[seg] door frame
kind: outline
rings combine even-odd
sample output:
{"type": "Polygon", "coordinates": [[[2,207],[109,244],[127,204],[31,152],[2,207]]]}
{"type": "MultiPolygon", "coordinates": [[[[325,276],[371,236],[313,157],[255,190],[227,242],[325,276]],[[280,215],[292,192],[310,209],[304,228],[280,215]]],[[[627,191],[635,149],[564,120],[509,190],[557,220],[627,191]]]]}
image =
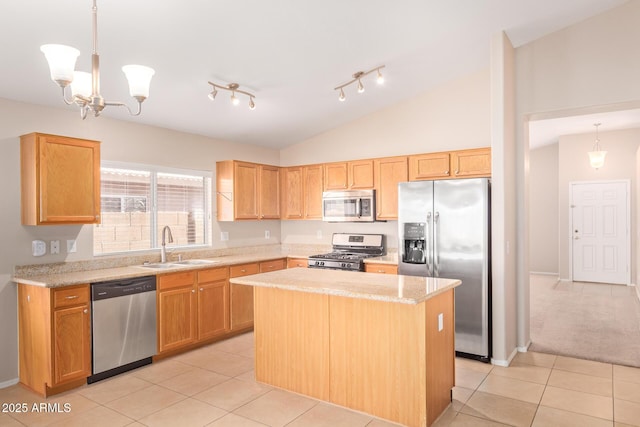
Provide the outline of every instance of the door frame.
{"type": "Polygon", "coordinates": [[[626,280],[626,286],[631,286],[631,202],[630,198],[631,184],[631,179],[615,179],[613,180],[600,180],[578,181],[569,181],[569,216],[569,226],[568,230],[569,248],[569,260],[570,264],[569,269],[569,277],[570,281],[573,281],[574,271],[573,248],[573,224],[572,205],[573,195],[572,191],[573,185],[580,184],[603,184],[607,183],[611,184],[616,183],[621,183],[625,184],[626,190],[626,201],[627,205],[626,214],[626,238],[627,254],[626,261],[627,265],[626,280]]]}

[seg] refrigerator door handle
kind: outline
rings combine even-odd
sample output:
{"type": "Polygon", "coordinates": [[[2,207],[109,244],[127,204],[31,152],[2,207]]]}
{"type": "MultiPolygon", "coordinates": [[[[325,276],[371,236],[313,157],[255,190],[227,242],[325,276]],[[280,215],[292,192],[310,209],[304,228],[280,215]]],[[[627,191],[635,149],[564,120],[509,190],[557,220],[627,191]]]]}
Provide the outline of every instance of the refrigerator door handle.
{"type": "Polygon", "coordinates": [[[433,241],[434,267],[434,277],[439,277],[439,260],[438,243],[439,245],[438,238],[438,230],[439,218],[440,214],[437,210],[434,215],[433,237],[434,243],[433,241]]]}
{"type": "Polygon", "coordinates": [[[431,227],[431,223],[432,213],[428,211],[427,216],[427,223],[425,231],[427,235],[427,240],[425,243],[426,248],[426,252],[427,272],[429,277],[433,277],[433,265],[432,261],[433,261],[432,255],[431,232],[430,233],[431,227]]]}

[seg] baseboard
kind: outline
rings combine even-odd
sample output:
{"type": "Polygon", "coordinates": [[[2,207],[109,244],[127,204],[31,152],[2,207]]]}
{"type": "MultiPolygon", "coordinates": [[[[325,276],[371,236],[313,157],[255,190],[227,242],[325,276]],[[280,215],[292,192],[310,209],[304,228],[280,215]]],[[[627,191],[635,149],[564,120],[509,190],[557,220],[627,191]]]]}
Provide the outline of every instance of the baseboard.
{"type": "Polygon", "coordinates": [[[508,367],[513,359],[517,354],[518,352],[518,348],[514,348],[514,349],[510,355],[507,359],[507,360],[494,359],[493,357],[491,360],[491,364],[494,365],[504,367],[508,367]]]}
{"type": "Polygon", "coordinates": [[[539,275],[557,276],[558,276],[558,273],[550,272],[545,272],[531,271],[529,272],[530,274],[539,275]]]}
{"type": "Polygon", "coordinates": [[[531,346],[532,342],[530,339],[526,345],[527,346],[521,347],[517,347],[517,351],[520,352],[527,352],[529,347],[531,346]]]}
{"type": "Polygon", "coordinates": [[[639,302],[640,300],[640,287],[636,286],[635,288],[636,292],[636,297],[637,295],[639,302]]]}
{"type": "Polygon", "coordinates": [[[15,378],[15,379],[8,380],[6,381],[0,382],[0,389],[6,388],[14,385],[18,383],[19,382],[19,378],[15,378]]]}
{"type": "Polygon", "coordinates": [[[566,279],[558,278],[558,282],[561,282],[572,283],[572,280],[568,279],[566,279]]]}

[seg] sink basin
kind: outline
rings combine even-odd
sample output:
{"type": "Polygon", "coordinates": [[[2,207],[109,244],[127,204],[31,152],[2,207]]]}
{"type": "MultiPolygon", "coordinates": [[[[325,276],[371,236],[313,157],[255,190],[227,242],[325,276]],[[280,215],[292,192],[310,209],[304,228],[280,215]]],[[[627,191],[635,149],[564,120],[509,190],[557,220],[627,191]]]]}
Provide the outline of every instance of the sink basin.
{"type": "Polygon", "coordinates": [[[144,264],[137,266],[140,267],[152,269],[166,269],[178,267],[173,263],[151,263],[149,264],[144,264]]]}
{"type": "Polygon", "coordinates": [[[172,263],[174,264],[183,265],[204,265],[213,264],[219,262],[219,261],[214,260],[194,259],[187,259],[189,260],[185,260],[172,263]]]}

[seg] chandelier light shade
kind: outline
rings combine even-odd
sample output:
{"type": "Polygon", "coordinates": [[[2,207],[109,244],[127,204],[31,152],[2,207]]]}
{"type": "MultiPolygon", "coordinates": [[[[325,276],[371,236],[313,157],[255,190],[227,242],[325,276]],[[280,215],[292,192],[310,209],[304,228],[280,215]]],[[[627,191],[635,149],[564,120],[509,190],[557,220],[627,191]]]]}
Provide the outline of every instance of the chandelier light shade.
{"type": "Polygon", "coordinates": [[[597,170],[597,169],[601,168],[604,164],[607,151],[602,151],[600,145],[600,141],[598,135],[598,127],[602,124],[600,123],[593,124],[596,128],[596,137],[593,149],[592,151],[588,152],[591,167],[597,170]]]}
{"type": "Polygon", "coordinates": [[[219,89],[231,92],[230,98],[232,105],[236,106],[240,104],[240,100],[235,94],[241,94],[245,95],[249,97],[249,101],[248,105],[250,110],[254,110],[256,108],[255,101],[255,95],[247,91],[239,89],[239,84],[235,83],[231,83],[226,85],[218,84],[209,81],[208,84],[212,85],[212,90],[208,96],[211,101],[214,101],[217,95],[219,89]]]}
{"type": "Polygon", "coordinates": [[[142,102],[149,96],[149,88],[151,79],[155,72],[151,68],[139,65],[126,65],[122,69],[128,79],[130,95],[137,100],[137,108],[134,113],[125,103],[116,101],[105,101],[100,92],[100,81],[99,58],[97,51],[97,7],[96,0],[93,0],[92,14],[93,34],[93,49],[91,63],[92,68],[90,73],[78,71],[74,71],[77,58],[80,53],[77,49],[65,45],[53,44],[42,45],[40,49],[44,54],[49,64],[51,79],[61,87],[64,102],[69,105],[75,104],[79,106],[82,119],[86,118],[88,111],[92,112],[95,117],[99,116],[103,109],[108,106],[124,107],[132,116],[140,115],[142,102]],[[71,85],[71,99],[67,99],[65,88],[71,85]]]}
{"type": "Polygon", "coordinates": [[[339,91],[339,101],[346,101],[346,96],[344,90],[344,88],[356,82],[357,82],[357,92],[362,93],[366,90],[362,82],[362,78],[374,72],[378,73],[377,74],[376,81],[381,86],[384,82],[384,78],[380,70],[386,66],[382,65],[365,72],[359,71],[353,74],[351,80],[334,88],[334,90],[339,91]]]}

